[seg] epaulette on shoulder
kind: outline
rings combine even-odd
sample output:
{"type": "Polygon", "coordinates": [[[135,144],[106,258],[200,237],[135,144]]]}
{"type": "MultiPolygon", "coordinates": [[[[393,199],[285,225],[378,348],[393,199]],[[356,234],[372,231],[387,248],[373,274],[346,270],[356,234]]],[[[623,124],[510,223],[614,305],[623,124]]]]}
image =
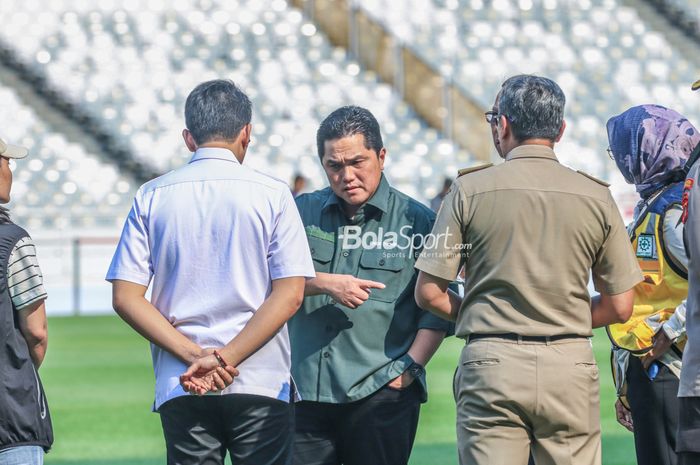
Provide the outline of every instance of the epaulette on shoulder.
{"type": "Polygon", "coordinates": [[[470,173],[482,170],[490,167],[494,165],[491,163],[486,163],[488,164],[484,164],[472,167],[462,169],[458,170],[458,176],[456,177],[460,177],[469,173],[470,173]]]}
{"type": "Polygon", "coordinates": [[[610,184],[595,177],[583,171],[579,170],[577,170],[577,174],[578,173],[589,179],[594,181],[606,187],[610,187],[610,184]]]}

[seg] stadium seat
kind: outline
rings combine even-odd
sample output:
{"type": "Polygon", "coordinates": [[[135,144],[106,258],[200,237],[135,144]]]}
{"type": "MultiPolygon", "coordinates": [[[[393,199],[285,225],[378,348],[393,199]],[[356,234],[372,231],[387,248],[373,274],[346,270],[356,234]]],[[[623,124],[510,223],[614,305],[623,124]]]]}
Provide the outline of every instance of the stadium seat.
{"type": "Polygon", "coordinates": [[[232,79],[248,92],[254,103],[254,136],[247,164],[288,182],[297,170],[308,177],[312,188],[322,187],[325,180],[315,156],[315,131],[322,118],[339,105],[357,104],[373,110],[383,128],[397,128],[400,137],[385,133],[388,153],[386,173],[398,188],[425,201],[436,194],[444,174],[453,176],[458,168],[473,163],[470,155],[443,138],[426,138],[427,126],[402,101],[401,97],[372,73],[364,71],[341,50],[333,47],[314,25],[283,0],[269,0],[257,2],[179,0],[173,8],[162,2],[149,2],[147,9],[137,2],[55,0],[48,2],[11,0],[0,5],[0,12],[9,25],[0,32],[0,41],[46,77],[51,86],[103,123],[109,131],[127,144],[134,158],[162,173],[181,165],[190,158],[181,142],[182,112],[187,94],[200,81],[221,77],[232,79]],[[404,167],[415,162],[415,146],[427,143],[427,153],[436,157],[435,176],[414,178],[404,167]]]}
{"type": "Polygon", "coordinates": [[[118,231],[130,207],[136,187],[132,181],[122,175],[111,165],[101,160],[96,154],[87,153],[82,146],[68,141],[65,136],[50,128],[32,109],[25,105],[11,88],[0,85],[0,99],[3,103],[3,110],[0,114],[0,127],[2,137],[25,146],[30,150],[30,157],[16,162],[13,174],[12,201],[9,206],[12,218],[18,223],[41,235],[80,231],[84,235],[99,234],[103,231],[118,231]]]}
{"type": "MultiPolygon", "coordinates": [[[[659,33],[648,28],[635,9],[618,0],[489,0],[406,0],[403,8],[392,8],[391,0],[357,0],[357,4],[376,20],[405,40],[428,61],[438,64],[451,63],[458,57],[453,79],[485,108],[489,107],[503,79],[514,74],[531,73],[545,75],[559,81],[568,97],[567,118],[570,122],[560,153],[564,152],[564,144],[572,153],[568,160],[572,166],[609,180],[615,169],[606,154],[607,141],[605,123],[609,117],[635,104],[656,103],[677,109],[700,125],[700,106],[684,104],[692,97],[688,84],[700,74],[700,70],[680,53],[659,33]],[[584,130],[576,126],[585,121],[584,130]]],[[[700,15],[700,0],[671,0],[689,12],[700,15]]]]}

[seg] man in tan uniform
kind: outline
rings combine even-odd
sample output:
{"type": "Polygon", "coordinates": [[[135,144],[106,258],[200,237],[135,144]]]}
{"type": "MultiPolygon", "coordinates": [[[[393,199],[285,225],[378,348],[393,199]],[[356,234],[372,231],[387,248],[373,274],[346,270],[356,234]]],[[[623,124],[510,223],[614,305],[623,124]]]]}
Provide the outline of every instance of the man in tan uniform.
{"type": "Polygon", "coordinates": [[[428,241],[416,265],[420,271],[415,296],[421,307],[456,322],[456,336],[467,339],[454,381],[460,463],[472,465],[526,465],[530,449],[537,465],[601,464],[598,371],[590,341],[593,328],[628,319],[632,310],[632,287],[643,280],[618,210],[606,184],[560,165],[552,148],[564,132],[564,95],[555,81],[535,76],[513,76],[503,84],[493,109],[485,115],[491,125],[495,146],[506,163],[463,171],[444,200],[433,230],[434,240],[428,241]],[[463,301],[446,289],[463,264],[466,270],[465,295],[463,301]],[[599,295],[591,299],[586,288],[590,272],[599,295]]]}

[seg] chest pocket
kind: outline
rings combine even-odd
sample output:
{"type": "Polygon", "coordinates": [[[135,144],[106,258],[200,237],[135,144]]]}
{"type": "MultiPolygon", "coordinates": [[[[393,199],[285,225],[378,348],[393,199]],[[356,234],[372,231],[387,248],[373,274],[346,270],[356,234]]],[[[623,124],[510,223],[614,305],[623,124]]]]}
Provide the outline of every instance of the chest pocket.
{"type": "Polygon", "coordinates": [[[401,255],[397,257],[391,256],[395,253],[401,254],[409,252],[404,251],[390,252],[383,250],[364,250],[360,259],[360,266],[357,278],[371,280],[383,283],[386,287],[383,289],[372,289],[369,299],[386,302],[392,302],[396,300],[405,289],[405,285],[403,277],[407,275],[409,267],[412,273],[413,267],[412,261],[401,255]]]}
{"type": "Polygon", "coordinates": [[[334,249],[334,243],[326,240],[314,237],[308,237],[309,246],[314,265],[315,271],[324,272],[330,272],[330,264],[333,257],[334,249]]]}

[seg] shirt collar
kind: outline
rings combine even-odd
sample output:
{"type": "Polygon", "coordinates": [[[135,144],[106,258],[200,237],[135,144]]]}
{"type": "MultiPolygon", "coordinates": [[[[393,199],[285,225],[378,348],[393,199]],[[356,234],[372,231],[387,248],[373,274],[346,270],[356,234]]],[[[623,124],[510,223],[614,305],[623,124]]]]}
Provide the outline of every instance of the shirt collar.
{"type": "Polygon", "coordinates": [[[539,158],[552,160],[559,162],[552,148],[542,145],[521,145],[511,150],[506,157],[506,162],[514,159],[529,158],[539,158]]]}
{"type": "MultiPolygon", "coordinates": [[[[385,213],[388,211],[389,202],[390,186],[383,173],[382,172],[379,185],[377,189],[370,199],[367,201],[366,205],[370,205],[380,210],[385,213]]],[[[340,208],[342,204],[340,200],[331,189],[330,194],[324,203],[322,208],[324,210],[332,205],[336,205],[340,208]]]]}
{"type": "Polygon", "coordinates": [[[240,163],[233,153],[227,149],[216,147],[201,147],[196,150],[191,159],[189,163],[204,159],[218,159],[235,162],[235,163],[240,164],[240,163]]]}
{"type": "Polygon", "coordinates": [[[382,172],[379,185],[373,196],[368,200],[367,204],[371,205],[385,213],[388,211],[389,197],[390,191],[390,187],[385,177],[382,172]]]}

